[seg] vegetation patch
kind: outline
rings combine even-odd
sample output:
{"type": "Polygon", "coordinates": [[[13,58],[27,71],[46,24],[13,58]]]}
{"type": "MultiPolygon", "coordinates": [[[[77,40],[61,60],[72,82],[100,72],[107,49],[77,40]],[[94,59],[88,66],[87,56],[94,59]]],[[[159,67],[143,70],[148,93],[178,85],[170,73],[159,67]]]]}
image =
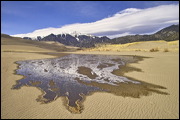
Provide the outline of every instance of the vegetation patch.
{"type": "Polygon", "coordinates": [[[154,48],[150,49],[150,52],[158,52],[160,50],[157,48],[154,48]]]}

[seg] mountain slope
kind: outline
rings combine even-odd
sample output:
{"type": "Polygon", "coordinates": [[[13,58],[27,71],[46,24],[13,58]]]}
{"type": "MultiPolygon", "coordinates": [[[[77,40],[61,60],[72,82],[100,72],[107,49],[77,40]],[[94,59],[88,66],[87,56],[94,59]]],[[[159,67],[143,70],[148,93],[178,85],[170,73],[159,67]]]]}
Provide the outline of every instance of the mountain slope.
{"type": "Polygon", "coordinates": [[[174,25],[167,27],[151,35],[132,35],[121,37],[116,38],[112,39],[113,40],[109,43],[117,44],[121,43],[121,44],[134,42],[143,41],[161,40],[170,41],[179,40],[179,25],[174,25]]]}
{"type": "Polygon", "coordinates": [[[154,34],[154,37],[158,38],[159,40],[160,38],[167,41],[179,40],[179,25],[173,25],[168,27],[167,27],[161,30],[154,34]]]}
{"type": "MultiPolygon", "coordinates": [[[[110,41],[110,39],[108,37],[104,36],[105,37],[100,37],[89,35],[73,35],[75,36],[68,34],[61,34],[57,35],[51,34],[42,38],[38,36],[35,40],[42,41],[55,41],[61,43],[65,45],[71,46],[82,47],[94,47],[96,43],[102,43],[110,41]]],[[[32,38],[24,37],[24,39],[30,39],[32,38]]]]}

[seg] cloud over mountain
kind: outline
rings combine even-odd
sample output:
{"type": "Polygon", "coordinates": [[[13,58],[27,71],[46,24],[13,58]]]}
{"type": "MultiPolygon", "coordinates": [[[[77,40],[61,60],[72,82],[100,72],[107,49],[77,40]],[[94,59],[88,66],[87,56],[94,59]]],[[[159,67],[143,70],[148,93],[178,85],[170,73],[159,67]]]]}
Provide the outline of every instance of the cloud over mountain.
{"type": "Polygon", "coordinates": [[[26,37],[46,36],[52,33],[54,34],[69,33],[73,33],[75,30],[77,33],[86,34],[90,34],[98,36],[107,36],[111,38],[130,34],[146,34],[158,31],[159,30],[164,27],[166,27],[173,24],[178,24],[179,22],[179,4],[176,5],[174,4],[170,5],[163,5],[155,7],[143,9],[131,8],[126,9],[117,13],[112,16],[105,18],[104,19],[89,23],[78,23],[66,25],[59,28],[48,28],[37,30],[31,33],[13,35],[11,36],[26,37]]]}

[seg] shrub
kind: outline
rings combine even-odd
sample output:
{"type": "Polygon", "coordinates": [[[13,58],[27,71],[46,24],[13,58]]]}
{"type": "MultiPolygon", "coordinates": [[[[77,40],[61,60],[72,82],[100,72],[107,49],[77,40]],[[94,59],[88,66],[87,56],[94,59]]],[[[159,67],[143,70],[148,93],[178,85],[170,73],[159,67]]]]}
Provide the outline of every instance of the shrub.
{"type": "Polygon", "coordinates": [[[160,50],[157,48],[153,48],[149,50],[151,51],[149,52],[156,52],[160,50]]]}
{"type": "Polygon", "coordinates": [[[169,52],[168,48],[166,48],[165,47],[164,52],[169,52]]]}

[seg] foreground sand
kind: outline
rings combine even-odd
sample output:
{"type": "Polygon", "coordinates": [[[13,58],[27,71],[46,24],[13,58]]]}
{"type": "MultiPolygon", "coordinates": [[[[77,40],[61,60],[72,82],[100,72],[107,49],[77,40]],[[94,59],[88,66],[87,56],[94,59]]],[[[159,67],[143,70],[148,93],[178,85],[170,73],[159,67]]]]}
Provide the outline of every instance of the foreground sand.
{"type": "Polygon", "coordinates": [[[11,90],[12,85],[14,85],[16,80],[21,79],[23,76],[13,74],[17,66],[14,62],[20,60],[35,59],[52,58],[56,56],[45,55],[34,53],[26,53],[6,52],[2,52],[1,65],[1,71],[2,75],[1,80],[1,118],[5,119],[6,118],[13,119],[17,118],[21,119],[34,118],[57,118],[62,119],[69,118],[73,119],[78,118],[84,119],[85,118],[118,118],[116,119],[133,118],[179,118],[179,79],[179,52],[136,52],[130,51],[132,52],[75,52],[81,54],[104,54],[127,55],[139,55],[143,56],[152,57],[138,63],[130,64],[135,67],[139,68],[143,70],[143,72],[129,72],[124,75],[135,78],[139,80],[154,84],[163,86],[168,88],[162,91],[167,92],[171,95],[153,94],[149,96],[143,96],[142,98],[138,99],[126,97],[126,98],[107,93],[94,93],[93,95],[86,97],[84,104],[85,108],[82,114],[73,114],[68,111],[63,104],[63,100],[60,98],[53,102],[48,104],[41,104],[36,102],[36,98],[42,93],[37,88],[31,87],[23,87],[18,90],[11,90]]]}

